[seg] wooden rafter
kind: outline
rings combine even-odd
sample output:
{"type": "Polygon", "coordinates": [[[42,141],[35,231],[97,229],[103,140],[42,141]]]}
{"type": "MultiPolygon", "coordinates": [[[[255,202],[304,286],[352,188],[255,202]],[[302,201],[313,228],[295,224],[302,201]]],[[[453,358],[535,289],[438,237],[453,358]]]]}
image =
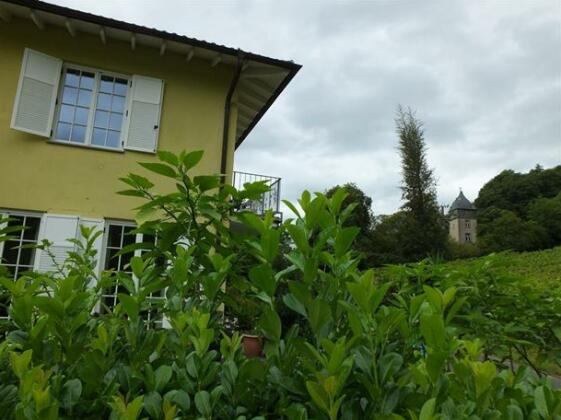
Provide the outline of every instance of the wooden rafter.
{"type": "Polygon", "coordinates": [[[38,29],[43,30],[45,27],[45,25],[34,10],[31,10],[30,13],[30,17],[31,19],[37,27],[38,29]]]}

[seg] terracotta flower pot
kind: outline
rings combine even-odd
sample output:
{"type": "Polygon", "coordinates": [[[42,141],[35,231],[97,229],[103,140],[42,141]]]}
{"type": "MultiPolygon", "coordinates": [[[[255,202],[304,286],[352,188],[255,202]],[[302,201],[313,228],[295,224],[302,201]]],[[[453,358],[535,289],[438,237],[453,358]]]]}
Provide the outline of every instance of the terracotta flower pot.
{"type": "Polygon", "coordinates": [[[260,357],[262,353],[263,346],[261,337],[254,335],[244,334],[242,338],[242,345],[244,353],[248,358],[260,357]]]}

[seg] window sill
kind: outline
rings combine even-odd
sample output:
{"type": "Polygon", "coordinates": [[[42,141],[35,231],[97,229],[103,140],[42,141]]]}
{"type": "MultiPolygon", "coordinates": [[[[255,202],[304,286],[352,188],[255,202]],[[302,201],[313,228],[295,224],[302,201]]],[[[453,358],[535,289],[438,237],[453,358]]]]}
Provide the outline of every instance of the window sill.
{"type": "Polygon", "coordinates": [[[120,153],[124,153],[126,149],[120,148],[112,148],[87,144],[76,143],[68,141],[64,141],[53,139],[49,139],[47,143],[58,145],[90,149],[106,151],[120,153]]]}

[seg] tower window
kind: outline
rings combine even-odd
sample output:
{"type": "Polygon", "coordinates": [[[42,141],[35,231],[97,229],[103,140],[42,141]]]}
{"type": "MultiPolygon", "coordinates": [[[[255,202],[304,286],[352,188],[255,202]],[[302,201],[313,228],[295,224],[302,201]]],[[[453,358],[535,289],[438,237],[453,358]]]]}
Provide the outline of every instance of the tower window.
{"type": "Polygon", "coordinates": [[[471,242],[471,234],[468,232],[466,232],[465,235],[465,241],[467,242],[471,242]]]}

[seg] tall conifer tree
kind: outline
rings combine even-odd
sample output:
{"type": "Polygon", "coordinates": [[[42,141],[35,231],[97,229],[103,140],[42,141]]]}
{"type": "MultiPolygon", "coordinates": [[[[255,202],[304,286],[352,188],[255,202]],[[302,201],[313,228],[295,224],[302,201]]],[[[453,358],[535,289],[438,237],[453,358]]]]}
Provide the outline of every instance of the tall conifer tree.
{"type": "Polygon", "coordinates": [[[395,122],[399,141],[399,151],[401,156],[402,174],[403,178],[401,187],[404,203],[402,207],[407,216],[402,241],[406,258],[413,260],[443,252],[446,247],[447,236],[445,220],[439,210],[436,194],[436,183],[432,169],[428,165],[426,155],[426,147],[422,122],[416,118],[414,112],[409,108],[405,110],[399,106],[395,122]]]}

